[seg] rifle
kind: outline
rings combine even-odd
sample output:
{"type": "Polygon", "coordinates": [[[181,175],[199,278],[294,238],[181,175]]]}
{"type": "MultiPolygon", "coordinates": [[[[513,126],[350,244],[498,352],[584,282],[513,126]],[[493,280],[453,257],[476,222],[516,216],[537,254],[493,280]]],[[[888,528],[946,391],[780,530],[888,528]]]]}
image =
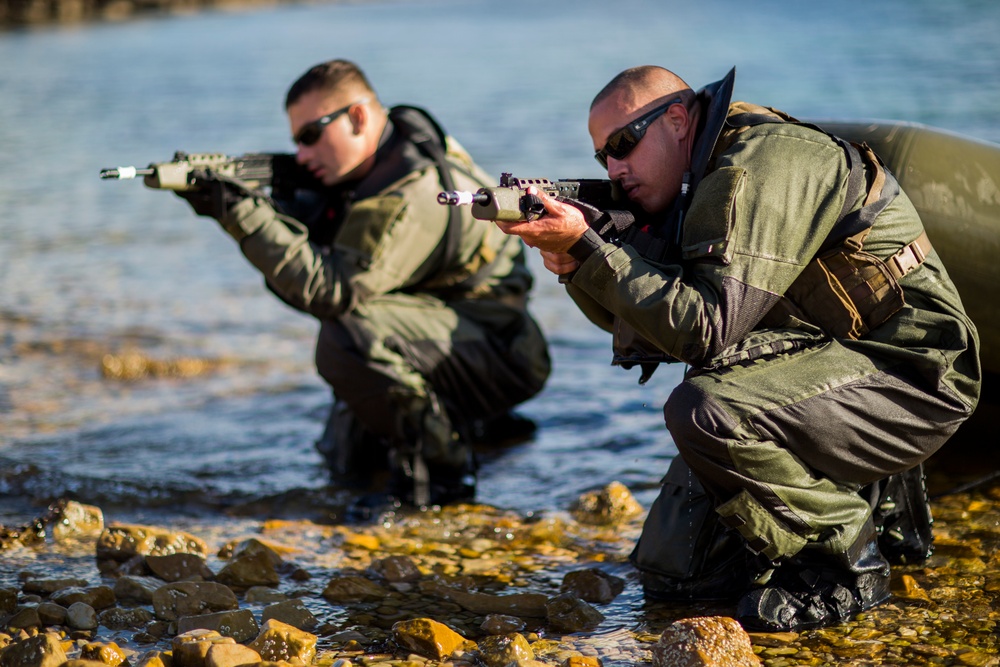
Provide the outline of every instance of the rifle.
{"type": "Polygon", "coordinates": [[[545,212],[540,199],[525,192],[529,185],[548,195],[577,200],[601,211],[630,211],[634,205],[628,199],[618,182],[602,179],[551,180],[542,178],[515,178],[509,173],[502,173],[498,186],[481,188],[474,193],[466,191],[448,191],[439,193],[438,202],[443,205],[472,205],[471,212],[476,219],[500,221],[531,221],[541,216],[545,212]]]}
{"type": "MultiPolygon", "coordinates": [[[[587,205],[584,215],[589,225],[604,238],[606,233],[615,232],[632,224],[641,214],[641,209],[629,201],[619,182],[603,179],[550,180],[542,178],[528,179],[516,178],[506,172],[501,174],[499,186],[481,188],[474,193],[466,191],[447,191],[439,193],[438,202],[443,205],[472,205],[471,212],[476,219],[509,222],[535,220],[545,213],[544,206],[540,198],[532,194],[527,194],[526,189],[531,185],[548,195],[575,200],[587,205]]],[[[569,283],[572,275],[564,274],[559,277],[559,283],[569,283]]]]}
{"type": "Polygon", "coordinates": [[[301,165],[297,163],[294,155],[281,153],[252,153],[239,156],[229,156],[218,153],[201,153],[191,154],[178,150],[171,161],[150,163],[145,169],[132,166],[104,169],[99,173],[102,179],[127,180],[141,176],[146,187],[157,189],[164,189],[183,192],[201,189],[199,181],[209,172],[240,181],[252,190],[270,189],[271,197],[278,199],[291,199],[296,191],[301,189],[317,191],[323,188],[323,184],[301,165]]]}

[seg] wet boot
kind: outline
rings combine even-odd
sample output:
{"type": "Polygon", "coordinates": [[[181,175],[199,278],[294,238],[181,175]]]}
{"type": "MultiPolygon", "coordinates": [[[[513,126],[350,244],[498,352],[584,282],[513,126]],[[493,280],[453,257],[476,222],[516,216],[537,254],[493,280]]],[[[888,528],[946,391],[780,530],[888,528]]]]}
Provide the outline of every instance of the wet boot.
{"type": "Polygon", "coordinates": [[[537,430],[537,424],[531,419],[510,411],[492,419],[486,420],[477,420],[471,424],[468,437],[471,442],[490,446],[508,446],[524,442],[532,438],[537,430]]]}
{"type": "Polygon", "coordinates": [[[404,504],[415,507],[439,506],[472,500],[475,496],[477,467],[474,455],[468,447],[462,464],[457,466],[437,464],[430,464],[423,458],[419,443],[415,446],[394,448],[390,452],[391,475],[389,485],[389,493],[404,504]]]}
{"type": "Polygon", "coordinates": [[[343,402],[335,401],[331,408],[323,434],[315,443],[316,449],[323,457],[334,484],[354,489],[371,489],[375,483],[375,478],[384,474],[388,469],[388,446],[384,440],[366,431],[343,402]]]}
{"type": "Polygon", "coordinates": [[[836,555],[800,553],[774,570],[769,579],[743,596],[737,604],[737,618],[747,631],[772,632],[796,631],[827,626],[845,621],[853,615],[882,603],[890,597],[889,564],[879,551],[874,523],[869,519],[855,543],[844,553],[836,555]]]}
{"type": "Polygon", "coordinates": [[[891,564],[921,564],[933,553],[932,515],[922,464],[911,469],[891,476],[867,488],[873,510],[873,518],[878,536],[879,549],[891,564]]]}

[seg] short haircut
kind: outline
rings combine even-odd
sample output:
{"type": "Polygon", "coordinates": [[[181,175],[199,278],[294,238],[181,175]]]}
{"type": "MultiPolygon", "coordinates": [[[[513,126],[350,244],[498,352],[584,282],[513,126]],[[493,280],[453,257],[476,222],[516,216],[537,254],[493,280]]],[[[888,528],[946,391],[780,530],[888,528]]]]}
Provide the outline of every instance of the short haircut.
{"type": "Polygon", "coordinates": [[[680,93],[686,105],[694,95],[686,82],[673,72],[662,67],[649,65],[628,68],[617,75],[597,93],[591,104],[591,110],[604,100],[621,91],[658,90],[661,95],[675,94],[680,93]]]}
{"type": "Polygon", "coordinates": [[[296,80],[291,86],[286,94],[285,105],[286,110],[303,96],[314,91],[334,92],[343,89],[355,89],[359,92],[375,93],[374,89],[363,72],[355,63],[340,59],[335,59],[313,66],[296,80]]]}

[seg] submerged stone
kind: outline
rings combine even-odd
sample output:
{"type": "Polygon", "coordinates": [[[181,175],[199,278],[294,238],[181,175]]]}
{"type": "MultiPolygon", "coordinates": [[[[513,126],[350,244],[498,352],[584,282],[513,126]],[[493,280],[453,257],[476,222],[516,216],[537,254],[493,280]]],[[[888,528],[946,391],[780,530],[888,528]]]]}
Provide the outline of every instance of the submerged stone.
{"type": "Polygon", "coordinates": [[[627,487],[615,480],[602,489],[582,495],[570,508],[572,515],[581,523],[600,525],[610,525],[622,523],[643,513],[643,508],[635,499],[627,487]]]}
{"type": "Polygon", "coordinates": [[[457,650],[468,648],[474,644],[443,624],[428,618],[419,618],[406,621],[397,622],[392,627],[393,638],[398,645],[422,656],[436,660],[442,660],[450,656],[457,650]]]}

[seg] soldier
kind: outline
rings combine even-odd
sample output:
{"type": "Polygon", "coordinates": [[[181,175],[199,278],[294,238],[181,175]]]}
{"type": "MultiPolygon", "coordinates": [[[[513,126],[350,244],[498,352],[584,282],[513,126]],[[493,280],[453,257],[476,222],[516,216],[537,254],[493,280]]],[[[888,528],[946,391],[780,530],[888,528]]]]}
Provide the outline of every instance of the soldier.
{"type": "Polygon", "coordinates": [[[546,214],[531,222],[497,223],[541,251],[547,269],[568,279],[568,292],[591,321],[613,333],[616,364],[642,366],[644,381],[659,362],[682,361],[690,367],[664,407],[666,423],[678,450],[633,555],[648,596],[671,598],[735,597],[738,619],[751,630],[780,631],[825,626],[883,602],[889,595],[889,566],[883,550],[896,560],[929,556],[929,520],[920,467],[971,414],[978,400],[981,380],[977,334],[910,201],[880,160],[865,146],[855,146],[775,110],[731,100],[735,72],[695,93],[670,70],[646,65],[621,72],[594,98],[588,118],[597,159],[641,209],[636,225],[620,225],[602,237],[591,227],[600,213],[580,204],[541,195],[546,214]],[[914,539],[902,547],[884,534],[887,519],[914,539]]]}
{"type": "Polygon", "coordinates": [[[290,88],[284,102],[299,162],[322,183],[321,191],[297,195],[296,201],[272,202],[248,192],[227,178],[216,177],[207,188],[183,195],[199,214],[216,218],[280,299],[321,321],[315,359],[320,374],[331,386],[335,400],[325,432],[317,444],[337,482],[378,491],[364,502],[404,502],[419,506],[472,498],[476,486],[472,441],[529,437],[535,424],[509,411],[542,389],[551,368],[545,339],[526,307],[532,278],[525,264],[522,243],[464,211],[443,209],[435,200],[441,187],[482,187],[490,179],[426,111],[404,105],[385,110],[363,72],[350,61],[334,60],[311,67],[290,88]]]}

